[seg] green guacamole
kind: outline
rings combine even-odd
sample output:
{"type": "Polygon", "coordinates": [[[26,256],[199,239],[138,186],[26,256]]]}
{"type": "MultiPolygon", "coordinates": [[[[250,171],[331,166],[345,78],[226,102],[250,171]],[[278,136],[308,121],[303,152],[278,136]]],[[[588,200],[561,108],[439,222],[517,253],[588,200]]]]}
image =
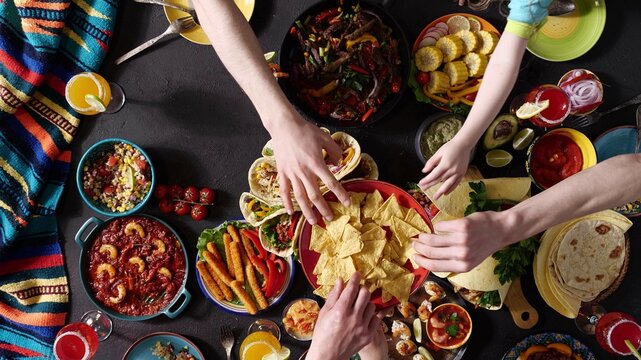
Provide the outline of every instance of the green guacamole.
{"type": "Polygon", "coordinates": [[[462,122],[459,119],[452,115],[448,115],[438,119],[429,125],[423,132],[420,139],[420,146],[422,154],[428,159],[432,157],[440,147],[453,138],[462,126],[462,122]]]}

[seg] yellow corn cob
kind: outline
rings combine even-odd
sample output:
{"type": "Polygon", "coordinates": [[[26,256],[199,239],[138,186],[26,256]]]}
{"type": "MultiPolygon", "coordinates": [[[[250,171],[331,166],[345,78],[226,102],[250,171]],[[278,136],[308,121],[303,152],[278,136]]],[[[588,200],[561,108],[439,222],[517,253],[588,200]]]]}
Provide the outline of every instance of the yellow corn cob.
{"type": "Polygon", "coordinates": [[[441,65],[443,60],[443,55],[442,51],[438,48],[434,46],[428,46],[422,48],[418,50],[415,56],[415,62],[417,67],[420,71],[427,72],[434,71],[438,69],[441,65]]]}
{"type": "Polygon", "coordinates": [[[454,35],[458,37],[462,40],[464,46],[463,53],[467,54],[477,49],[480,43],[478,36],[473,32],[469,30],[460,30],[454,35]]]}
{"type": "Polygon", "coordinates": [[[450,86],[450,81],[449,76],[445,73],[441,71],[431,71],[430,74],[430,79],[427,86],[428,92],[431,94],[438,94],[445,93],[449,90],[450,86]]]}
{"type": "Polygon", "coordinates": [[[463,61],[467,67],[468,71],[470,77],[482,77],[486,69],[488,63],[488,59],[486,55],[471,52],[464,57],[463,61]]]}
{"type": "Polygon", "coordinates": [[[458,37],[454,35],[449,35],[440,38],[435,45],[443,52],[443,62],[450,62],[458,58],[463,55],[463,44],[462,40],[458,37]]]}
{"type": "Polygon", "coordinates": [[[498,35],[484,30],[482,30],[477,33],[481,40],[481,44],[480,48],[478,52],[485,55],[491,54],[494,50],[498,42],[498,35]]]}
{"type": "Polygon", "coordinates": [[[451,86],[457,85],[465,82],[469,78],[467,67],[463,61],[456,61],[445,64],[443,70],[449,77],[451,86]]]}

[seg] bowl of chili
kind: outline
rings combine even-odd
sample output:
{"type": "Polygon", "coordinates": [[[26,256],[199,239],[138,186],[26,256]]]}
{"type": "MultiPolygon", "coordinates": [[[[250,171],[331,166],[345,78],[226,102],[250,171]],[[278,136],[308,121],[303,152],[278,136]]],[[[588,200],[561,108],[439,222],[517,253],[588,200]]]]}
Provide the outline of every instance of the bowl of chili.
{"type": "Polygon", "coordinates": [[[385,8],[364,1],[340,2],[333,0],[326,0],[314,4],[298,16],[285,36],[279,54],[278,82],[285,95],[298,109],[313,121],[339,127],[354,127],[368,125],[378,121],[387,115],[400,100],[407,85],[410,67],[409,45],[401,28],[385,8]]]}
{"type": "Polygon", "coordinates": [[[191,295],[185,287],[188,276],[189,262],[184,244],[178,234],[165,222],[151,215],[140,214],[132,216],[111,218],[103,221],[95,217],[90,218],[80,227],[74,239],[81,248],[79,264],[81,280],[85,291],[94,305],[111,316],[121,320],[138,321],[150,319],[163,314],[170,318],[175,318],[184,311],[191,299],[191,295]]]}
{"type": "Polygon", "coordinates": [[[591,141],[582,133],[574,129],[560,128],[551,131],[536,139],[530,146],[527,154],[526,169],[528,174],[532,180],[540,189],[544,190],[572,175],[597,164],[597,157],[595,149],[591,141]]]}

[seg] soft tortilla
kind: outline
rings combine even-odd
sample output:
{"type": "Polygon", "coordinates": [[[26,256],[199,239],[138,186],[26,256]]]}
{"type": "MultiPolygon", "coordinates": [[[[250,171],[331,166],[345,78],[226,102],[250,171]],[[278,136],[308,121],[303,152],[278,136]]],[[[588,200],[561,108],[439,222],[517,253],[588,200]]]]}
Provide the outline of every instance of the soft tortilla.
{"type": "Polygon", "coordinates": [[[340,180],[355,169],[359,163],[361,158],[361,148],[359,143],[350,135],[344,132],[336,132],[331,135],[331,138],[340,145],[343,150],[343,157],[340,165],[328,164],[328,167],[336,179],[340,180]],[[348,149],[353,150],[348,159],[344,158],[348,149]]]}
{"type": "Polygon", "coordinates": [[[250,187],[250,192],[257,197],[264,200],[269,205],[282,203],[279,192],[279,185],[277,176],[274,176],[273,179],[267,179],[259,175],[261,167],[264,166],[271,168],[277,173],[277,169],[276,160],[271,157],[263,157],[254,161],[250,168],[248,175],[248,180],[250,187]]]}
{"type": "Polygon", "coordinates": [[[250,193],[244,192],[241,196],[239,200],[239,206],[242,214],[245,220],[253,226],[256,227],[261,225],[265,222],[279,215],[286,213],[286,209],[284,208],[282,204],[273,204],[271,205],[261,199],[250,193]],[[262,203],[266,206],[273,209],[273,208],[279,208],[275,210],[270,214],[266,216],[259,220],[256,216],[247,205],[253,200],[259,203],[262,203]]]}

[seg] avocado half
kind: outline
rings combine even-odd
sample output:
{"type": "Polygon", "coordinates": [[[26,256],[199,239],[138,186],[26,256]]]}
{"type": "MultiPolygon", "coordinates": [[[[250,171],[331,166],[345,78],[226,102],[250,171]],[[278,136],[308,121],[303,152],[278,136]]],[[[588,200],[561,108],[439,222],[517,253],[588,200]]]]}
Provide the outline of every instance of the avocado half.
{"type": "Polygon", "coordinates": [[[509,142],[514,137],[518,130],[518,120],[516,116],[509,114],[503,114],[495,118],[486,131],[483,138],[483,147],[488,150],[497,148],[509,142]]]}

